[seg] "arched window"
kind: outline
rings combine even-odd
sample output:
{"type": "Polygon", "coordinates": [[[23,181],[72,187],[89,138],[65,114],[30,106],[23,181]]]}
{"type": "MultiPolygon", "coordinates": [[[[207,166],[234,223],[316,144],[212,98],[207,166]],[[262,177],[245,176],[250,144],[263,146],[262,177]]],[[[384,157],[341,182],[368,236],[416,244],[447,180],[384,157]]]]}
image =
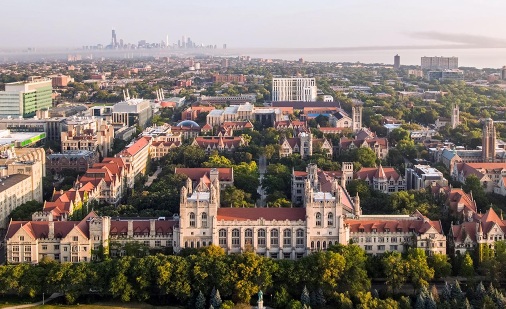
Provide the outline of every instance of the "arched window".
{"type": "Polygon", "coordinates": [[[327,219],[328,217],[328,221],[327,225],[330,226],[334,226],[334,217],[332,212],[330,212],[329,214],[328,212],[327,219]]]}
{"type": "Polygon", "coordinates": [[[311,244],[311,249],[314,249],[314,241],[312,241],[311,244]]]}
{"type": "Polygon", "coordinates": [[[300,248],[300,247],[304,247],[304,230],[302,229],[298,229],[296,232],[296,246],[300,248]]]}
{"type": "Polygon", "coordinates": [[[322,246],[324,250],[327,248],[326,243],[326,241],[323,241],[322,245],[324,246],[322,246]]]}
{"type": "Polygon", "coordinates": [[[222,246],[226,246],[227,244],[227,230],[225,229],[220,229],[219,232],[219,245],[222,246]]]}
{"type": "Polygon", "coordinates": [[[322,225],[321,222],[321,213],[319,212],[317,212],[315,216],[316,218],[316,226],[320,226],[322,225]]]}
{"type": "Polygon", "coordinates": [[[201,224],[202,228],[207,228],[207,213],[205,212],[204,211],[201,215],[201,224]]]}
{"type": "Polygon", "coordinates": [[[245,245],[249,245],[252,246],[253,244],[253,230],[251,229],[246,229],[245,232],[245,245]]]}
{"type": "Polygon", "coordinates": [[[196,226],[195,217],[195,213],[191,212],[189,215],[189,225],[190,227],[194,227],[196,226]]]}
{"type": "Polygon", "coordinates": [[[286,229],[284,230],[283,231],[283,246],[286,247],[290,247],[292,243],[292,238],[291,240],[292,235],[292,231],[290,229],[286,229]]]}
{"type": "Polygon", "coordinates": [[[320,251],[321,246],[320,248],[320,241],[317,241],[316,247],[318,251],[319,249],[320,251]]]}
{"type": "Polygon", "coordinates": [[[240,233],[239,229],[233,229],[232,232],[232,247],[239,247],[240,245],[240,233]]]}
{"type": "Polygon", "coordinates": [[[270,233],[270,244],[275,247],[279,246],[279,231],[276,229],[272,229],[270,233]]]}
{"type": "Polygon", "coordinates": [[[259,247],[265,247],[266,245],[266,230],[264,229],[259,229],[258,232],[257,242],[259,247]]]}

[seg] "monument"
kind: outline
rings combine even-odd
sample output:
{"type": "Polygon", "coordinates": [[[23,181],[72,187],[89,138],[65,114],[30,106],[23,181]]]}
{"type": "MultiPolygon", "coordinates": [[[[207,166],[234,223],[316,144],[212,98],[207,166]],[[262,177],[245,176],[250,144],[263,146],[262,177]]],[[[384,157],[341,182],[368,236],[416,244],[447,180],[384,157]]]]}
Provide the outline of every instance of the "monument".
{"type": "Polygon", "coordinates": [[[262,290],[259,290],[258,295],[257,309],[264,309],[263,304],[263,294],[262,290]]]}

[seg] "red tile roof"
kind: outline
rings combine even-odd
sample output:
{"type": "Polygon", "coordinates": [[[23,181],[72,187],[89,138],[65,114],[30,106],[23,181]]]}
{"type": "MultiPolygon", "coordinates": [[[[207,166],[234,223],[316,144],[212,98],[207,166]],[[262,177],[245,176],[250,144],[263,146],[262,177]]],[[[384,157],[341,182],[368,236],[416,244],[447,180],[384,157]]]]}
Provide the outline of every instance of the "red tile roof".
{"type": "MultiPolygon", "coordinates": [[[[185,175],[193,181],[199,181],[202,177],[206,176],[206,177],[210,178],[210,174],[211,168],[175,168],[175,174],[181,174],[185,175]]],[[[233,168],[217,168],[218,172],[218,176],[220,181],[233,181],[233,168]]]]}
{"type": "Polygon", "coordinates": [[[273,220],[282,221],[286,220],[293,221],[302,220],[304,221],[306,217],[306,212],[305,208],[218,208],[217,212],[218,216],[217,217],[218,221],[222,220],[226,221],[230,221],[239,220],[237,221],[256,220],[262,218],[266,220],[273,220]]]}

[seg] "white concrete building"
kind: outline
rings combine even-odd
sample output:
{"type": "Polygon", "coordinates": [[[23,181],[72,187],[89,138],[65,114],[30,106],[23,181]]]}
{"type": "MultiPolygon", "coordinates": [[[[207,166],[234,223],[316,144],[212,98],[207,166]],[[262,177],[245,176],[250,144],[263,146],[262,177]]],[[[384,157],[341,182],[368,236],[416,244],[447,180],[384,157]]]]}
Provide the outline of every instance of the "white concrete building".
{"type": "Polygon", "coordinates": [[[51,108],[52,104],[52,83],[51,79],[38,77],[31,77],[26,81],[10,83],[5,84],[5,91],[0,91],[0,117],[33,117],[38,110],[51,108]]]}
{"type": "Polygon", "coordinates": [[[293,77],[291,78],[273,78],[272,101],[300,101],[311,102],[316,101],[317,97],[317,91],[316,82],[314,78],[303,78],[293,77]]]}

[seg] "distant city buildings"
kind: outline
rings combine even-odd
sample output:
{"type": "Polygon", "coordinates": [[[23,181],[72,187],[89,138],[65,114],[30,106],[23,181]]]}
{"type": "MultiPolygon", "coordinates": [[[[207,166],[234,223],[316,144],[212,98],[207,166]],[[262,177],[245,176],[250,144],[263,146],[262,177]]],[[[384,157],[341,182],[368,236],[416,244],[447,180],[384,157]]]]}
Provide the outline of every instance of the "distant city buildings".
{"type": "Polygon", "coordinates": [[[446,70],[438,71],[429,71],[427,75],[427,76],[430,81],[435,80],[445,81],[446,80],[453,80],[457,81],[460,80],[464,80],[464,73],[462,70],[456,69],[444,69],[446,70]]]}
{"type": "Polygon", "coordinates": [[[31,77],[26,81],[10,83],[5,84],[5,91],[0,91],[0,117],[22,117],[26,118],[33,117],[38,110],[51,108],[52,104],[52,80],[47,78],[37,77],[31,77]]]}
{"type": "Polygon", "coordinates": [[[437,57],[421,57],[421,69],[424,70],[449,70],[458,69],[458,57],[439,57],[435,56],[437,57]]]}
{"type": "Polygon", "coordinates": [[[394,69],[396,70],[400,69],[400,57],[398,54],[394,56],[394,69]]]}
{"type": "Polygon", "coordinates": [[[317,91],[316,82],[314,78],[304,78],[295,77],[291,78],[273,78],[272,89],[272,101],[303,101],[307,102],[316,101],[317,97],[317,91]]]}

